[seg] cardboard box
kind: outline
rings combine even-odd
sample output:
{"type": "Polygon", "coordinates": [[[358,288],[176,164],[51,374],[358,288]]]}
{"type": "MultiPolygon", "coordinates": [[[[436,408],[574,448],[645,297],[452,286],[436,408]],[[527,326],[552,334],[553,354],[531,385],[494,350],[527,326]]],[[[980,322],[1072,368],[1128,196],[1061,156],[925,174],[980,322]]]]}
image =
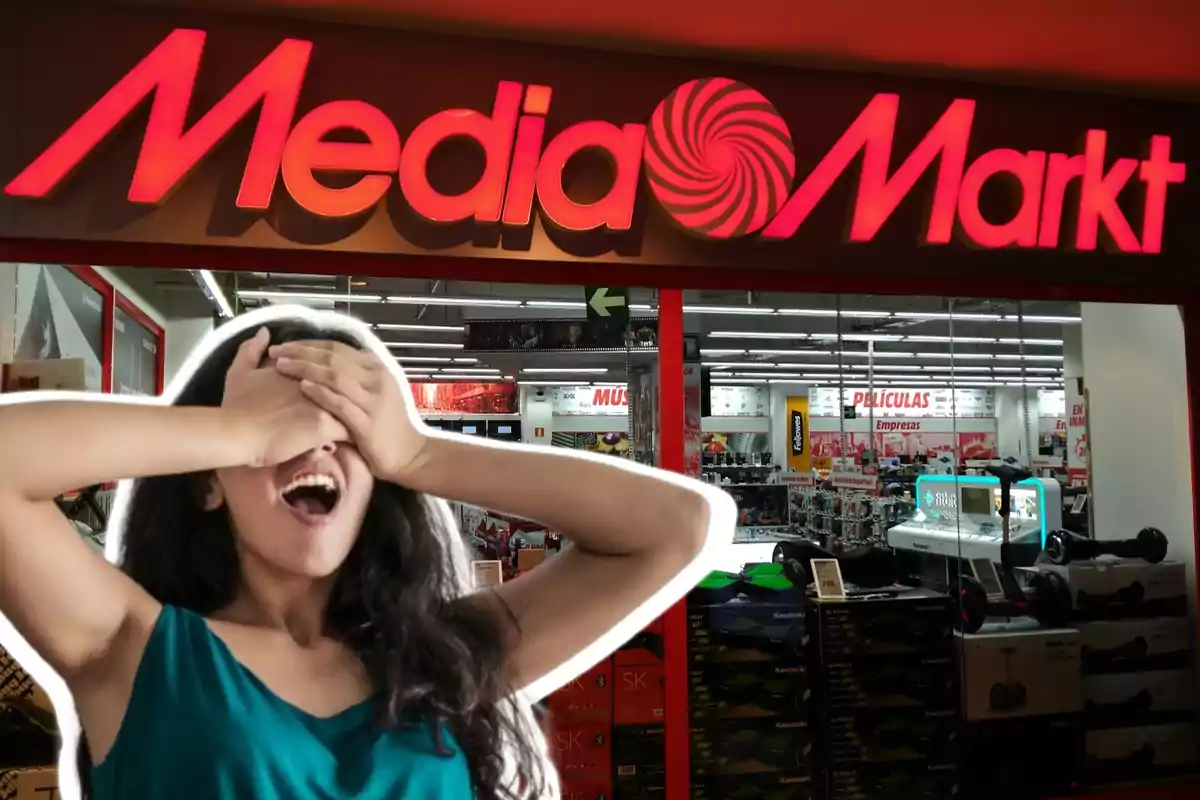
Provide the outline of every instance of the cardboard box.
{"type": "Polygon", "coordinates": [[[552,724],[556,727],[562,727],[595,722],[611,723],[613,716],[613,669],[611,659],[606,659],[599,664],[550,695],[547,700],[552,724]]]}
{"type": "Polygon", "coordinates": [[[1186,617],[1086,622],[1079,625],[1085,673],[1131,672],[1135,671],[1187,669],[1192,663],[1192,625],[1186,617]]]}
{"type": "Polygon", "coordinates": [[[561,779],[561,800],[613,800],[613,782],[611,776],[603,775],[595,776],[569,776],[561,779]]]}
{"type": "Polygon", "coordinates": [[[1140,560],[1105,560],[1074,563],[1064,566],[1043,566],[1038,568],[1057,572],[1065,578],[1070,588],[1074,614],[1079,621],[1187,616],[1189,606],[1185,565],[1177,562],[1147,563],[1140,560]]]}
{"type": "Polygon", "coordinates": [[[61,796],[58,789],[57,769],[53,767],[38,767],[14,770],[0,770],[0,800],[59,800],[61,796]]]}
{"type": "Polygon", "coordinates": [[[1136,780],[1193,771],[1197,760],[1197,743],[1194,726],[1190,723],[1096,730],[1086,733],[1087,775],[1089,782],[1096,783],[1136,780]]]}
{"type": "Polygon", "coordinates": [[[87,389],[85,360],[77,358],[13,362],[3,366],[3,392],[9,392],[43,390],[82,391],[87,389]]]}
{"type": "Polygon", "coordinates": [[[665,714],[665,690],[663,666],[659,664],[640,666],[620,666],[614,670],[614,720],[617,725],[645,725],[663,722],[665,714]]]}
{"type": "Polygon", "coordinates": [[[614,656],[614,663],[617,667],[651,665],[661,665],[663,658],[663,623],[660,617],[615,651],[614,656]]]}
{"type": "Polygon", "coordinates": [[[1083,682],[1085,718],[1093,728],[1109,720],[1114,726],[1135,724],[1140,720],[1166,715],[1182,719],[1190,719],[1194,705],[1195,677],[1191,669],[1087,676],[1083,682]]]}
{"type": "Polygon", "coordinates": [[[964,719],[970,721],[1044,715],[1068,714],[1080,711],[1082,703],[1080,634],[1075,629],[1039,629],[1027,631],[967,634],[955,633],[962,639],[962,698],[964,719]]]}
{"type": "Polygon", "coordinates": [[[557,726],[549,743],[551,755],[563,779],[585,776],[612,775],[612,726],[608,723],[589,723],[569,726],[557,726]]]}

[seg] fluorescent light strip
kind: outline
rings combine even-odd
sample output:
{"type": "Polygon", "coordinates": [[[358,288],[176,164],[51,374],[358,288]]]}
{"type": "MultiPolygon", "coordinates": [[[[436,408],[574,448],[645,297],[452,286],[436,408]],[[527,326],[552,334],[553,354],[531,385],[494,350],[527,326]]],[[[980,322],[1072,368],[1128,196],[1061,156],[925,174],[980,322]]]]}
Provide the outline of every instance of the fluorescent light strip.
{"type": "Polygon", "coordinates": [[[525,307],[542,308],[579,309],[588,307],[586,303],[582,301],[541,301],[531,300],[524,303],[525,307]]]}
{"type": "MultiPolygon", "coordinates": [[[[794,316],[804,316],[830,318],[838,318],[839,312],[835,309],[785,309],[778,309],[779,315],[794,316]]],[[[851,310],[842,310],[840,313],[841,317],[872,319],[885,319],[893,316],[893,312],[879,311],[851,310]]]]}
{"type": "Polygon", "coordinates": [[[683,313],[704,313],[719,314],[742,315],[775,315],[775,309],[732,306],[683,306],[683,313]]]}
{"type": "Polygon", "coordinates": [[[526,368],[519,371],[523,374],[603,374],[608,372],[608,368],[526,368]]]}
{"type": "Polygon", "coordinates": [[[486,368],[469,368],[447,367],[440,370],[440,374],[489,375],[498,375],[502,372],[498,369],[486,368]]]}
{"type": "Polygon", "coordinates": [[[558,387],[556,386],[585,386],[589,385],[589,381],[558,381],[536,380],[529,381],[524,380],[517,382],[521,385],[558,387]]]}
{"type": "Polygon", "coordinates": [[[202,269],[193,272],[198,279],[205,293],[217,309],[222,318],[232,318],[234,314],[226,296],[210,270],[202,269]]]}
{"type": "Polygon", "coordinates": [[[897,318],[921,320],[953,320],[976,321],[1002,321],[1002,315],[994,314],[934,312],[894,312],[893,316],[897,318]]]}
{"type": "Polygon", "coordinates": [[[705,335],[709,338],[739,338],[762,339],[806,339],[811,336],[806,333],[778,332],[729,331],[714,331],[705,335]]]}
{"type": "Polygon", "coordinates": [[[385,301],[390,304],[425,305],[456,306],[507,307],[520,307],[523,301],[515,300],[437,296],[388,296],[385,301]]]}
{"type": "MultiPolygon", "coordinates": [[[[823,356],[828,356],[832,355],[832,351],[815,350],[811,351],[807,350],[762,349],[751,349],[743,352],[745,352],[751,355],[788,355],[796,357],[823,356]]],[[[701,351],[702,355],[705,351],[701,351]]]]}
{"type": "Polygon", "coordinates": [[[431,342],[385,342],[384,345],[390,348],[439,349],[452,349],[459,350],[464,348],[463,343],[431,342]]]}
{"type": "Polygon", "coordinates": [[[407,356],[395,357],[396,361],[402,364],[407,363],[448,363],[460,361],[462,359],[454,359],[443,357],[429,357],[407,356]]]}
{"type": "Polygon", "coordinates": [[[1064,342],[1060,339],[1024,339],[1002,338],[997,340],[1000,344],[1019,345],[1050,346],[1062,346],[1064,342]]]}
{"type": "Polygon", "coordinates": [[[317,292],[303,292],[252,290],[239,290],[238,297],[248,299],[262,299],[284,301],[306,301],[344,303],[382,303],[382,296],[373,294],[361,294],[317,292]]]}
{"type": "Polygon", "coordinates": [[[465,332],[465,326],[434,325],[379,323],[372,326],[376,329],[391,331],[416,331],[436,333],[460,333],[465,332]]]}

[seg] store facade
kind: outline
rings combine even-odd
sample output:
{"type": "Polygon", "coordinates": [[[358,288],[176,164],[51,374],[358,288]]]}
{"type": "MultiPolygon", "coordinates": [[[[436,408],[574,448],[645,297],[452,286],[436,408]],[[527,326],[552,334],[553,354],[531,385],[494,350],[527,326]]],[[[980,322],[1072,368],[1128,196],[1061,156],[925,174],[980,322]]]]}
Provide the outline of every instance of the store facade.
{"type": "MultiPolygon", "coordinates": [[[[258,270],[658,288],[660,465],[684,470],[684,289],[889,294],[1178,305],[1183,315],[1191,402],[1200,310],[1195,264],[1200,248],[1189,224],[1200,209],[1200,144],[1189,134],[1200,116],[1192,109],[1148,102],[928,81],[609,54],[260,19],[86,10],[0,19],[0,262],[258,270]]],[[[667,789],[670,800],[689,796],[687,680],[667,681],[667,789]]],[[[686,675],[686,613],[679,608],[664,618],[667,675],[686,675]]],[[[161,346],[155,367],[161,388],[161,346]]]]}

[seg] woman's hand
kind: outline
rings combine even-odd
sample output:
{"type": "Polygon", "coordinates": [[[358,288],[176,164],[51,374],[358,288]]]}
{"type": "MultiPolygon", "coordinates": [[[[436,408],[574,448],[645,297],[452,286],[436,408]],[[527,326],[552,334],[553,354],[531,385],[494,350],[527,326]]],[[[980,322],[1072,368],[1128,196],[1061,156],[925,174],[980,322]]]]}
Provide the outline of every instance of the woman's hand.
{"type": "Polygon", "coordinates": [[[346,426],[354,443],[377,478],[403,483],[412,470],[427,440],[408,388],[373,352],[330,341],[302,341],[270,347],[269,355],[276,359],[276,369],[283,376],[300,380],[301,391],[314,403],[334,416],[346,426]]]}
{"type": "Polygon", "coordinates": [[[349,431],[334,415],[314,403],[304,394],[299,383],[283,376],[273,369],[259,367],[269,343],[269,334],[265,328],[241,345],[226,377],[222,408],[231,412],[240,424],[236,425],[236,435],[248,435],[254,439],[250,466],[269,466],[279,464],[333,441],[349,441],[349,431]]]}

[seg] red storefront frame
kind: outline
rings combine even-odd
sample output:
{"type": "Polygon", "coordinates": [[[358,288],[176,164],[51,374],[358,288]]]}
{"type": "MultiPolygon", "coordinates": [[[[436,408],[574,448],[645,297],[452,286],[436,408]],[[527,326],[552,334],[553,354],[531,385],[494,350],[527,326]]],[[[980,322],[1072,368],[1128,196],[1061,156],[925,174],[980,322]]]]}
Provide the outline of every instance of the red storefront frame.
{"type": "MultiPolygon", "coordinates": [[[[719,269],[700,270],[620,264],[590,264],[433,257],[382,258],[377,256],[323,252],[289,252],[244,248],[217,248],[146,244],[96,243],[0,239],[0,261],[75,262],[199,270],[217,263],[230,270],[262,270],[324,274],[368,274],[381,277],[432,278],[523,283],[566,283],[659,287],[660,466],[677,472],[684,469],[683,289],[731,289],[807,293],[843,293],[972,297],[983,299],[1058,300],[1176,305],[1181,309],[1185,336],[1194,519],[1200,519],[1200,493],[1195,465],[1200,456],[1192,418],[1200,400],[1200,294],[1180,292],[1177,287],[1151,285],[1061,284],[1029,280],[873,278],[795,276],[775,271],[719,269]]],[[[686,672],[686,613],[681,603],[664,614],[664,655],[666,680],[666,766],[668,782],[666,800],[686,800],[690,789],[688,707],[686,672]]],[[[1191,782],[1158,788],[1142,787],[1101,791],[1094,796],[1119,800],[1182,800],[1194,797],[1200,785],[1191,782]]],[[[1200,558],[1200,539],[1193,530],[1198,562],[1200,558]]]]}
{"type": "MultiPolygon", "coordinates": [[[[160,395],[164,389],[165,375],[165,330],[132,300],[115,288],[113,284],[91,266],[83,266],[67,261],[41,258],[25,259],[29,263],[65,263],[70,271],[91,287],[101,294],[104,306],[102,336],[102,393],[112,392],[116,309],[120,309],[153,334],[157,341],[155,393],[160,395]]],[[[74,259],[74,261],[95,261],[95,259],[74,259]]],[[[4,250],[4,243],[0,241],[0,250],[4,250]]]]}

